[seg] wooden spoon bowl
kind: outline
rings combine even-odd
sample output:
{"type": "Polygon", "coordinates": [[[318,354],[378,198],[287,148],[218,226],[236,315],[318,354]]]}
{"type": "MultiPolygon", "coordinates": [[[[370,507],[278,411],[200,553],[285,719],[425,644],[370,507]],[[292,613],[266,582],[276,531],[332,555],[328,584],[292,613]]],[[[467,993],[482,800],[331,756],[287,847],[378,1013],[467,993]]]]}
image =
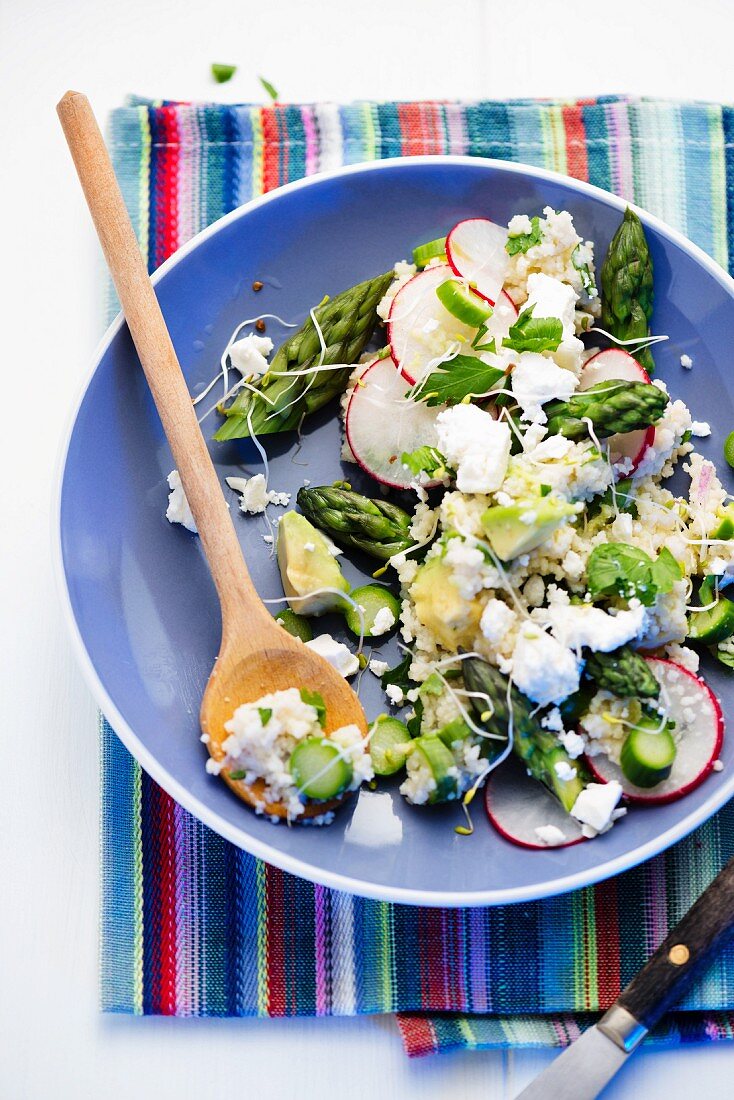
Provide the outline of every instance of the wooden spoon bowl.
{"type": "MultiPolygon", "coordinates": [[[[218,478],[204,441],[181,368],[151,283],[97,122],[86,95],[67,91],[56,108],[144,372],[149,385],[207,556],[222,611],[222,646],[204,693],[200,717],[202,730],[209,736],[209,751],[215,760],[223,759],[224,726],[241,703],[252,702],[276,690],[305,687],[322,695],[326,708],[327,734],[342,726],[355,723],[366,734],[366,719],[359,700],[340,674],[321,657],[286,632],[268,613],[252,584],[218,478]]],[[[222,775],[234,792],[251,806],[262,805],[263,783],[248,786],[222,775]]],[[[307,803],[303,817],[316,816],[341,803],[345,796],[330,802],[307,803]]],[[[284,803],[265,803],[265,813],[282,818],[288,815],[284,803]]]]}

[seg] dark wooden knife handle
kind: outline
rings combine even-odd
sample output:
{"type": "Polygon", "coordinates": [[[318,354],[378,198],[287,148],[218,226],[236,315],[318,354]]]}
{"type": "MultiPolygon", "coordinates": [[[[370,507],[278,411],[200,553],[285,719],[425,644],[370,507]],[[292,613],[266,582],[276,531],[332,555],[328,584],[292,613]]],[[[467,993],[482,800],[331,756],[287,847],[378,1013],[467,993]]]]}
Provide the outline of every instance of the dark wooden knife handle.
{"type": "Polygon", "coordinates": [[[663,942],[644,967],[620,995],[617,1004],[627,1010],[644,1028],[648,1029],[670,1008],[677,1002],[688,985],[734,931],[734,858],[719,874],[663,942]]]}

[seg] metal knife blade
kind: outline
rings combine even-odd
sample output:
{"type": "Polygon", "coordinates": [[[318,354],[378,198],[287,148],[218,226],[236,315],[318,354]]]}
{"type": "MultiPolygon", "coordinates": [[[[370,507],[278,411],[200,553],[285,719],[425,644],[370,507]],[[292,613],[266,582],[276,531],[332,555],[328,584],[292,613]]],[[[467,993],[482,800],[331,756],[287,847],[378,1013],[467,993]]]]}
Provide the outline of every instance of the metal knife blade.
{"type": "Polygon", "coordinates": [[[629,1055],[598,1030],[595,1025],[585,1031],[581,1037],[574,1042],[517,1096],[516,1100],[595,1100],[605,1086],[624,1064],[629,1055]]]}

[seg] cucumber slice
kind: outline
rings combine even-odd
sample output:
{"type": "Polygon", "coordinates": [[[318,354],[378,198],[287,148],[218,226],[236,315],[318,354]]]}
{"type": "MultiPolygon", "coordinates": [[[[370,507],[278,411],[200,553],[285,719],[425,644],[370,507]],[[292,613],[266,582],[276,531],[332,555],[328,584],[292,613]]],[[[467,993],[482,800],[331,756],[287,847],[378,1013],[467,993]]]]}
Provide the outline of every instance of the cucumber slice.
{"type": "Polygon", "coordinates": [[[326,738],[312,736],[301,741],[292,752],[289,763],[289,770],[300,793],[310,799],[322,801],[336,797],[348,787],[353,777],[353,770],[351,764],[341,756],[338,747],[326,738]]]}
{"type": "MultiPolygon", "coordinates": [[[[716,644],[725,640],[734,634],[734,602],[721,596],[713,607],[705,611],[694,611],[689,616],[689,624],[688,639],[708,645],[716,644]]],[[[700,597],[706,602],[713,598],[713,585],[708,585],[709,577],[700,588],[700,597]]]]}
{"type": "Polygon", "coordinates": [[[404,766],[407,754],[406,750],[407,746],[412,744],[412,739],[406,725],[397,719],[390,717],[381,717],[376,722],[373,727],[370,739],[370,754],[374,771],[377,776],[389,776],[400,770],[404,766]]]}
{"type": "Polygon", "coordinates": [[[676,746],[670,731],[666,729],[660,730],[641,728],[631,730],[622,747],[620,755],[620,764],[625,777],[637,787],[648,788],[656,785],[669,777],[676,754],[676,746]]]}
{"type": "Polygon", "coordinates": [[[458,769],[453,755],[441,739],[434,735],[423,735],[413,741],[414,750],[411,754],[410,760],[427,765],[436,783],[436,787],[431,793],[428,799],[430,805],[455,799],[459,796],[458,781],[458,769]]]}
{"type": "Polygon", "coordinates": [[[304,642],[313,640],[313,632],[309,623],[304,617],[297,614],[290,609],[284,609],[276,614],[275,618],[288,633],[304,642]]]}
{"type": "Polygon", "coordinates": [[[493,310],[491,306],[468,287],[456,279],[449,279],[438,286],[435,293],[447,311],[464,323],[476,328],[485,323],[492,314],[493,310]]]}
{"type": "MultiPolygon", "coordinates": [[[[386,635],[399,622],[400,602],[393,592],[381,585],[369,584],[354,589],[350,594],[351,599],[364,610],[364,637],[369,638],[386,635]],[[390,623],[386,610],[393,617],[390,623]]],[[[356,607],[349,605],[345,611],[346,626],[359,638],[361,631],[360,616],[356,607]]]]}
{"type": "Polygon", "coordinates": [[[446,238],[442,237],[423,244],[416,247],[413,251],[413,262],[419,268],[424,268],[430,260],[438,258],[445,262],[446,256],[446,238]]]}

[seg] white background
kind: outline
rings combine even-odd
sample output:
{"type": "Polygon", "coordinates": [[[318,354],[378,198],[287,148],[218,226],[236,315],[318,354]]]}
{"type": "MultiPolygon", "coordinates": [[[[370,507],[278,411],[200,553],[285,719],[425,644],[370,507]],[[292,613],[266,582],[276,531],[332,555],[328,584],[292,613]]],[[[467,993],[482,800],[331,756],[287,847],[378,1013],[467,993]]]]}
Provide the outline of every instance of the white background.
{"type": "MultiPolygon", "coordinates": [[[[104,274],[54,113],[54,103],[69,86],[88,93],[101,118],[129,92],[173,98],[261,99],[257,72],[274,81],[283,99],[444,98],[581,95],[620,92],[725,100],[732,98],[730,56],[734,17],[730,0],[586,0],[369,0],[0,0],[0,299],[3,412],[1,426],[0,708],[3,751],[0,772],[0,1098],[195,1098],[233,1094],[305,1100],[337,1095],[344,1099],[509,1098],[549,1060],[547,1053],[464,1053],[409,1063],[390,1019],[281,1021],[189,1021],[102,1017],[97,1010],[97,741],[94,706],[73,662],[57,605],[49,561],[49,507],[59,435],[99,335],[104,274]],[[240,65],[233,83],[217,89],[207,75],[212,60],[240,65]]],[[[608,1093],[609,1097],[723,1097],[732,1086],[734,1046],[638,1054],[608,1093]]]]}

